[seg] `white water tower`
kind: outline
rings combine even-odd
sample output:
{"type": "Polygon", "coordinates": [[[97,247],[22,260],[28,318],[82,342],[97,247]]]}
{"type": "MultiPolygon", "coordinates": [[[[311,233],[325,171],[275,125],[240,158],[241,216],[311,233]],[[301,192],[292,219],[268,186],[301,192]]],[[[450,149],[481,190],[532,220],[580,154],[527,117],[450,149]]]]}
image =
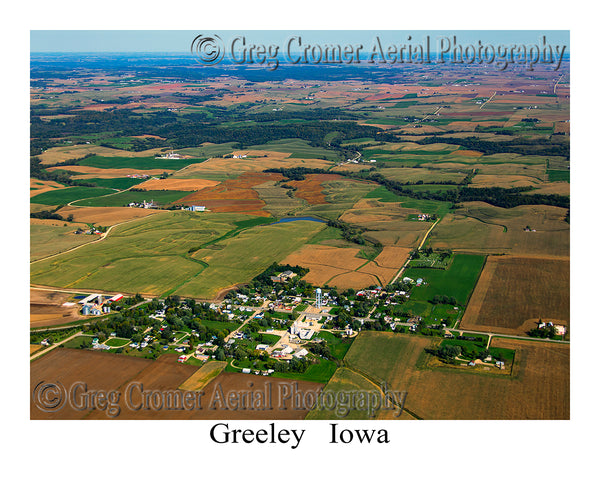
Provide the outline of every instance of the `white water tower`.
{"type": "Polygon", "coordinates": [[[320,288],[317,288],[316,291],[316,307],[319,308],[322,306],[322,293],[320,288]]]}

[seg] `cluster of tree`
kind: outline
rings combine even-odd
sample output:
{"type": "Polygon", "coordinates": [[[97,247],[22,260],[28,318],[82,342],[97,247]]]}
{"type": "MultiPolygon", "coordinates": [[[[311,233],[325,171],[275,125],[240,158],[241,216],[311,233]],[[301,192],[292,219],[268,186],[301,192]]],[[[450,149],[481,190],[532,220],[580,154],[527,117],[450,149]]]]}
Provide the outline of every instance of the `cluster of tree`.
{"type": "MultiPolygon", "coordinates": [[[[340,220],[328,220],[327,225],[341,230],[341,237],[350,242],[355,243],[359,245],[365,245],[368,241],[361,235],[364,233],[365,229],[361,227],[355,226],[340,220]]],[[[381,243],[376,243],[375,246],[377,247],[381,247],[381,243]]]]}
{"type": "Polygon", "coordinates": [[[434,296],[430,301],[431,303],[436,304],[458,305],[458,303],[455,297],[450,297],[446,295],[434,295],[434,296]]]}
{"type": "Polygon", "coordinates": [[[547,325],[542,328],[534,328],[528,331],[527,334],[528,335],[535,338],[552,338],[557,335],[554,326],[547,325]]]}
{"type": "Polygon", "coordinates": [[[554,143],[550,140],[544,138],[534,139],[516,139],[506,142],[487,141],[474,137],[445,137],[441,139],[434,135],[414,142],[422,145],[438,143],[444,143],[458,145],[462,146],[470,150],[474,150],[482,152],[486,155],[490,155],[498,153],[533,154],[540,155],[563,156],[570,157],[570,148],[568,143],[554,143]]]}
{"type": "Polygon", "coordinates": [[[70,213],[66,218],[56,212],[64,206],[60,205],[52,210],[44,210],[36,212],[30,212],[30,218],[46,219],[50,219],[63,221],[68,222],[72,222],[74,217],[70,213]]]}
{"type": "Polygon", "coordinates": [[[460,346],[456,345],[443,345],[436,348],[425,348],[426,352],[431,354],[437,357],[445,363],[454,364],[458,363],[455,357],[462,355],[462,350],[460,346]]]}

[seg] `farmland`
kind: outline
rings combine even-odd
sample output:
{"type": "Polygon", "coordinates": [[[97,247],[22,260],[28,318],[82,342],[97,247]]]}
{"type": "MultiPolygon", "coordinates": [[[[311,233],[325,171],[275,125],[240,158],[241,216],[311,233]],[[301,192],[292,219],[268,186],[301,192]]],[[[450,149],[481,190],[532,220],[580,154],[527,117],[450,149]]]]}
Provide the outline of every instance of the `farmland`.
{"type": "Polygon", "coordinates": [[[493,331],[511,334],[522,334],[534,327],[538,320],[550,321],[560,324],[569,324],[569,261],[547,258],[502,257],[489,257],[461,324],[462,328],[493,331]]]}
{"type": "MultiPolygon", "coordinates": [[[[68,404],[56,411],[46,413],[36,408],[32,401],[31,419],[104,419],[108,418],[131,419],[299,419],[305,418],[309,408],[295,409],[282,393],[291,388],[291,382],[284,379],[268,379],[235,373],[222,373],[205,386],[200,405],[194,401],[191,408],[168,408],[156,406],[152,408],[138,408],[143,401],[139,385],[143,385],[144,390],[162,392],[169,395],[199,371],[196,367],[176,363],[176,355],[165,355],[155,361],[106,353],[64,348],[56,350],[34,361],[31,367],[31,389],[32,393],[39,382],[51,377],[68,389],[76,382],[84,382],[91,390],[118,391],[121,400],[104,409],[76,409],[68,404]],[[253,382],[255,392],[266,392],[267,382],[273,385],[272,409],[257,408],[243,409],[228,408],[221,398],[229,399],[229,392],[238,392],[242,389],[247,389],[249,378],[253,382]]],[[[297,390],[307,395],[316,393],[323,384],[299,381],[297,390]]]]}
{"type": "MultiPolygon", "coordinates": [[[[317,66],[265,73],[259,68],[243,69],[226,62],[211,69],[185,69],[180,57],[92,56],[32,57],[30,95],[30,327],[50,327],[75,322],[84,334],[31,362],[31,380],[88,381],[91,388],[117,389],[122,395],[128,381],[143,382],[145,387],[193,394],[203,390],[205,401],[220,393],[243,389],[286,388],[298,380],[301,389],[314,392],[326,384],[326,392],[377,392],[383,384],[408,393],[405,419],[569,419],[569,338],[537,323],[550,322],[570,328],[570,84],[568,60],[560,73],[542,64],[533,74],[516,67],[500,71],[476,65],[444,64],[432,75],[431,65],[412,64],[406,69],[343,65],[325,69],[317,66]],[[91,291],[126,295],[101,312],[84,309],[77,302],[91,291]],[[506,370],[482,360],[496,354],[506,359],[506,370]],[[480,363],[468,366],[474,350],[480,363]],[[87,345],[90,338],[99,338],[99,346],[87,345]]],[[[368,419],[364,411],[330,412],[302,410],[242,411],[206,408],[196,412],[121,411],[119,418],[368,419]]],[[[70,330],[34,331],[29,344],[54,342],[76,333],[70,330]]],[[[47,418],[106,418],[106,412],[66,409],[47,418]]],[[[391,412],[377,412],[376,419],[394,419],[391,412]]],[[[33,408],[32,419],[46,415],[33,408]]]]}
{"type": "Polygon", "coordinates": [[[424,370],[419,368],[419,357],[425,355],[423,350],[431,340],[422,338],[380,333],[362,333],[355,341],[346,357],[347,362],[353,367],[371,377],[386,381],[393,389],[409,391],[405,407],[420,418],[433,419],[563,419],[569,417],[569,346],[548,345],[522,340],[493,339],[493,347],[512,349],[516,350],[518,366],[513,378],[506,378],[440,369],[424,370]]]}

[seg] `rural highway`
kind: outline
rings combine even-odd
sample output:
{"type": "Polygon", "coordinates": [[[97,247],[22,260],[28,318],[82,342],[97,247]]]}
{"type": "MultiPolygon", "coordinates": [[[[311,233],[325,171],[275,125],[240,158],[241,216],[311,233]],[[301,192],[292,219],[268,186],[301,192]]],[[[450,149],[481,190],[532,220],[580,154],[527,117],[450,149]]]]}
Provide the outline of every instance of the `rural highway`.
{"type": "Polygon", "coordinates": [[[485,102],[480,106],[480,110],[488,103],[494,98],[497,92],[495,91],[494,91],[491,97],[485,102]]]}

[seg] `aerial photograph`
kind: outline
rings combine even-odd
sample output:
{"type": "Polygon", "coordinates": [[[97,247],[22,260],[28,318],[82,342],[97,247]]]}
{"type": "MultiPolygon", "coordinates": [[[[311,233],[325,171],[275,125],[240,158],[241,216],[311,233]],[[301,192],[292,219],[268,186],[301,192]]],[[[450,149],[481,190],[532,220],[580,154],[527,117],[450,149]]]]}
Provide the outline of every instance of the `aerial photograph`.
{"type": "Polygon", "coordinates": [[[265,31],[59,31],[32,30],[29,64],[30,231],[29,246],[30,419],[127,420],[376,420],[375,426],[396,420],[570,420],[570,31],[265,31]],[[164,50],[142,48],[149,37],[164,41],[164,50]],[[104,50],[83,50],[94,37],[104,50]]]}

